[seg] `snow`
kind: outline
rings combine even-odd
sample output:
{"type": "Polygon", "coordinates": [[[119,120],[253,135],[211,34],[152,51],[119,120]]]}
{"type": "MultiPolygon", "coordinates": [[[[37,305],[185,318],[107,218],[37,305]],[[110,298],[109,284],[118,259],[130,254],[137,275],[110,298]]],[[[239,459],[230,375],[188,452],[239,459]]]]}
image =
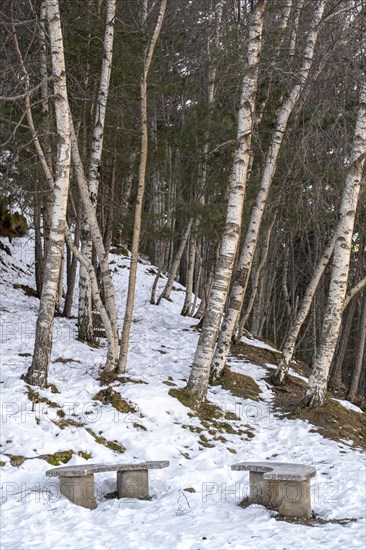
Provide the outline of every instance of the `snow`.
{"type": "MultiPolygon", "coordinates": [[[[57,410],[44,403],[32,403],[27,396],[27,387],[20,377],[29,366],[33,349],[38,300],[13,287],[14,282],[34,287],[33,258],[33,240],[27,237],[12,242],[13,258],[1,255],[10,268],[2,271],[1,330],[2,352],[2,434],[0,460],[6,464],[1,468],[2,494],[2,549],[167,549],[274,549],[360,548],[364,546],[365,514],[365,457],[363,452],[324,438],[308,422],[281,418],[273,411],[273,393],[265,380],[267,369],[230,357],[231,369],[254,377],[261,388],[261,400],[240,399],[217,386],[210,389],[208,399],[222,408],[224,412],[234,412],[240,420],[228,421],[237,433],[222,433],[226,441],[218,440],[204,428],[198,418],[189,416],[190,410],[168,394],[172,383],[183,388],[188,378],[198,336],[193,319],[179,316],[185,295],[180,284],[172,294],[173,302],[164,301],[159,307],[149,304],[150,292],[154,277],[146,263],[138,264],[138,282],[127,374],[129,381],[112,383],[113,388],[137,407],[135,412],[124,415],[92,398],[101,388],[97,376],[105,357],[105,348],[94,349],[76,340],[75,321],[56,317],[54,342],[49,382],[56,385],[60,393],[35,389],[42,396],[57,404],[65,413],[65,417],[82,424],[59,429],[57,410]],[[107,499],[103,495],[115,491],[116,473],[108,472],[94,475],[98,508],[90,511],[74,505],[60,494],[58,480],[46,478],[45,473],[51,466],[39,456],[67,450],[75,452],[68,464],[83,464],[87,462],[78,452],[91,453],[90,462],[169,460],[171,465],[166,469],[149,471],[151,501],[107,499]],[[317,475],[312,481],[312,509],[324,522],[310,526],[277,520],[274,512],[256,504],[242,509],[237,503],[248,494],[248,473],[231,471],[231,464],[244,460],[269,460],[309,464],[316,467],[317,475]],[[98,443],[86,428],[110,441],[116,441],[126,448],[126,453],[120,454],[98,443]],[[200,445],[200,434],[186,427],[201,428],[213,448],[200,445]],[[10,454],[29,458],[17,467],[10,465],[10,454]],[[340,525],[332,520],[351,520],[340,525]],[[249,430],[255,435],[250,437],[244,432],[249,430]]],[[[127,285],[129,257],[114,256],[112,264],[120,321],[123,317],[127,285]]],[[[248,340],[251,345],[268,346],[257,341],[248,340]]]]}

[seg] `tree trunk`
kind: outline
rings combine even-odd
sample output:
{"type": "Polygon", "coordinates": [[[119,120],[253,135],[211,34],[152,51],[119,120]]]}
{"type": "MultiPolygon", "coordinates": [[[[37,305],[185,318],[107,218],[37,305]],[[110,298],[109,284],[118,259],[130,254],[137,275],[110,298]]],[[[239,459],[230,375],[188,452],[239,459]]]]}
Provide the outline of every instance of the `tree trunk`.
{"type": "Polygon", "coordinates": [[[158,306],[163,298],[164,299],[171,301],[170,295],[173,288],[174,283],[180,264],[190,233],[193,223],[193,218],[191,218],[188,223],[182,236],[179,247],[177,251],[173,260],[171,268],[169,272],[167,281],[165,286],[162,292],[157,301],[158,306]]]}
{"type": "Polygon", "coordinates": [[[365,368],[364,356],[365,352],[366,332],[366,290],[363,293],[363,299],[361,316],[359,329],[358,334],[358,338],[356,355],[354,371],[353,372],[350,386],[347,397],[352,402],[354,401],[356,396],[357,392],[362,371],[362,368],[365,368]]]}
{"type": "Polygon", "coordinates": [[[289,118],[304,86],[310,71],[317,41],[320,22],[325,8],[326,0],[319,0],[316,2],[315,15],[307,39],[303,59],[303,63],[299,74],[300,82],[293,87],[288,98],[284,101],[277,119],[275,131],[272,136],[271,144],[267,155],[259,192],[256,199],[256,203],[253,209],[230,295],[229,307],[224,319],[212,365],[212,379],[216,380],[221,376],[230,348],[232,339],[242,305],[253,258],[257,243],[262,220],[270,188],[273,180],[282,143],[287,127],[289,118]]]}
{"type": "Polygon", "coordinates": [[[270,240],[276,217],[274,217],[266,233],[265,240],[260,260],[258,265],[255,271],[252,284],[251,293],[248,304],[245,310],[245,314],[243,314],[239,324],[237,336],[235,340],[238,343],[243,335],[245,326],[248,320],[254,305],[258,290],[260,277],[266,263],[269,249],[270,240]]]}
{"type": "MultiPolygon", "coordinates": [[[[96,208],[100,175],[100,166],[102,154],[105,125],[106,109],[112,65],[116,0],[107,0],[106,19],[101,76],[95,111],[95,117],[92,140],[91,154],[89,171],[88,186],[89,196],[95,210],[96,208]]],[[[80,339],[89,342],[94,341],[94,336],[92,316],[92,303],[90,281],[88,274],[82,263],[80,267],[79,292],[78,333],[80,339]]],[[[88,215],[84,211],[83,222],[83,226],[81,238],[81,252],[88,264],[92,259],[92,241],[88,215]]]]}
{"type": "Polygon", "coordinates": [[[52,211],[49,252],[48,250],[46,261],[43,286],[36,328],[34,353],[32,363],[25,377],[26,382],[43,387],[46,386],[52,346],[52,335],[62,250],[64,239],[69,182],[71,156],[70,151],[70,124],[68,110],[68,102],[66,80],[66,74],[59,8],[57,0],[46,0],[47,15],[52,56],[52,71],[55,78],[54,84],[55,110],[58,139],[55,186],[54,187],[54,199],[52,211]]]}
{"type": "Polygon", "coordinates": [[[134,227],[131,251],[131,258],[127,298],[125,314],[122,332],[120,353],[118,367],[119,374],[125,372],[127,362],[129,338],[134,304],[138,255],[141,230],[141,223],[146,171],[148,144],[147,107],[147,79],[156,43],[158,39],[164,18],[167,0],[161,0],[157,22],[150,42],[147,48],[144,63],[140,89],[141,99],[141,145],[139,170],[138,187],[136,201],[134,227]]]}
{"type": "Polygon", "coordinates": [[[336,238],[330,284],[320,343],[313,365],[312,373],[309,378],[308,385],[302,404],[311,408],[325,404],[329,370],[336,346],[341,323],[347,287],[354,223],[366,152],[366,82],[362,79],[360,91],[360,102],[351,157],[351,165],[346,180],[341,203],[339,227],[336,238]]]}
{"type": "Polygon", "coordinates": [[[247,175],[250,161],[251,141],[254,119],[258,74],[258,66],[260,57],[265,1],[259,1],[256,5],[250,23],[246,73],[243,78],[241,99],[238,120],[237,145],[234,160],[229,195],[227,214],[224,232],[221,245],[220,254],[212,289],[195,355],[191,372],[187,386],[194,394],[198,401],[203,401],[207,393],[211,363],[232,274],[240,233],[247,175]]]}
{"type": "Polygon", "coordinates": [[[289,330],[283,347],[281,360],[274,376],[274,380],[276,384],[282,384],[286,378],[293,355],[299,333],[304,322],[310,310],[313,299],[319,283],[333,253],[336,239],[335,234],[326,248],[315,269],[312,277],[306,289],[305,294],[298,313],[289,330]]]}
{"type": "Polygon", "coordinates": [[[180,315],[187,316],[190,314],[192,303],[193,284],[195,263],[196,253],[196,247],[195,238],[191,236],[189,247],[189,256],[187,276],[186,287],[186,291],[184,304],[180,315]]]}

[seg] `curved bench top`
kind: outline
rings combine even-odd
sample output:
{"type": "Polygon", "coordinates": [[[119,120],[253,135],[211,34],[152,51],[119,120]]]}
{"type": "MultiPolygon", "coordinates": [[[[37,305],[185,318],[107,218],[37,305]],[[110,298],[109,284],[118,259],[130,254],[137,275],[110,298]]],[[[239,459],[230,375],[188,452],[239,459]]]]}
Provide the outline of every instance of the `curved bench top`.
{"type": "Polygon", "coordinates": [[[264,474],[263,478],[267,480],[293,480],[302,481],[307,480],[316,475],[316,469],[310,465],[277,462],[244,462],[242,463],[238,463],[231,466],[231,470],[242,470],[254,472],[260,472],[264,474]]]}
{"type": "Polygon", "coordinates": [[[127,471],[138,470],[161,469],[169,466],[169,461],[148,461],[143,463],[117,464],[110,463],[102,464],[104,463],[94,464],[78,465],[55,468],[46,471],[46,476],[51,477],[81,477],[100,472],[113,471],[127,471]]]}

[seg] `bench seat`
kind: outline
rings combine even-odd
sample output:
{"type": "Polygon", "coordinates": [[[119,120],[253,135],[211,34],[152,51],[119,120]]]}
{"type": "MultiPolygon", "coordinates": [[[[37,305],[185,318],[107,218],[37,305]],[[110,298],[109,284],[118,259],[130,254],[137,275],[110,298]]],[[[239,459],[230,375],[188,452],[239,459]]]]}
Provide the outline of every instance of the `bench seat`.
{"type": "Polygon", "coordinates": [[[245,462],[232,465],[230,469],[240,471],[249,471],[249,501],[252,503],[260,504],[272,509],[277,510],[283,516],[307,518],[308,519],[312,517],[311,506],[310,483],[310,479],[316,475],[316,470],[314,467],[302,464],[285,463],[277,462],[245,462]]]}
{"type": "Polygon", "coordinates": [[[117,471],[117,492],[119,498],[128,498],[149,499],[148,471],[151,469],[161,469],[169,466],[169,461],[146,461],[148,462],[124,464],[120,463],[116,464],[111,463],[103,464],[92,464],[69,466],[51,469],[46,472],[47,477],[60,477],[60,489],[62,494],[75,504],[89,509],[93,509],[97,507],[94,491],[94,474],[100,472],[117,471]]]}

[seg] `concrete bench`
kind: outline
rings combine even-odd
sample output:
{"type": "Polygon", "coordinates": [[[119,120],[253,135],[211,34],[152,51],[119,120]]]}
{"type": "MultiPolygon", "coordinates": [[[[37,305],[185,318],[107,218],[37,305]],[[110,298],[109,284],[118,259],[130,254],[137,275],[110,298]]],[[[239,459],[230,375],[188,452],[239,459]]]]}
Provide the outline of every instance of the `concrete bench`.
{"type": "Polygon", "coordinates": [[[149,499],[148,470],[153,469],[161,469],[169,466],[169,461],[148,461],[148,462],[128,464],[95,464],[68,466],[51,469],[46,472],[47,477],[60,477],[60,492],[72,502],[80,506],[90,509],[95,509],[97,505],[94,492],[94,473],[113,471],[117,471],[117,488],[118,498],[128,498],[149,499]]]}
{"type": "Polygon", "coordinates": [[[278,511],[281,515],[295,517],[308,518],[312,517],[311,507],[310,484],[310,478],[314,477],[316,473],[315,468],[307,465],[275,462],[243,462],[231,466],[231,470],[250,471],[249,478],[250,487],[249,502],[259,504],[278,511]]]}

